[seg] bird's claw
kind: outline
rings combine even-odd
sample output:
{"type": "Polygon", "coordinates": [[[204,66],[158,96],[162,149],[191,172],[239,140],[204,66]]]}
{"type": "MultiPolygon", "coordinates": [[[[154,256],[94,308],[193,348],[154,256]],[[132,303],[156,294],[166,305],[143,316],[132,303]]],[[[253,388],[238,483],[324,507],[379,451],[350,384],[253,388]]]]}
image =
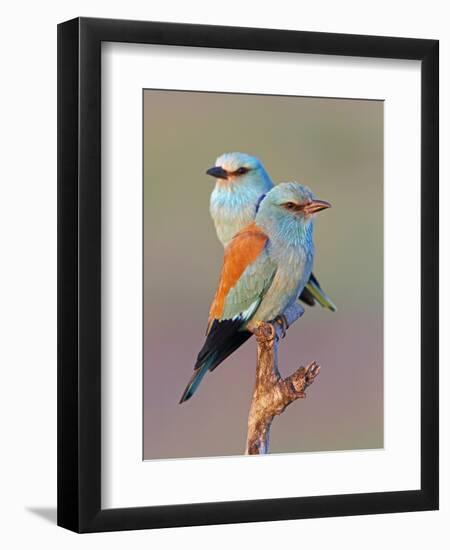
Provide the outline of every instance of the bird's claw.
{"type": "Polygon", "coordinates": [[[286,332],[289,327],[286,317],[284,314],[279,314],[274,320],[274,324],[278,325],[281,329],[281,338],[284,339],[286,335],[286,332]]]}

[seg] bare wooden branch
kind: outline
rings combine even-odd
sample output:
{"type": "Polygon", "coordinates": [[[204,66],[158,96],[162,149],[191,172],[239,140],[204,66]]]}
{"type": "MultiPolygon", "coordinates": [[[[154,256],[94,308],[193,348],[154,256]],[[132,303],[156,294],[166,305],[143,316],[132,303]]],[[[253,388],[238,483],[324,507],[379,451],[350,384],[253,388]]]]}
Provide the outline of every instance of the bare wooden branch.
{"type": "Polygon", "coordinates": [[[275,327],[270,323],[262,323],[254,330],[257,342],[257,357],[256,380],[249,414],[246,450],[246,454],[266,454],[269,450],[269,438],[271,425],[275,416],[281,414],[289,404],[300,398],[304,398],[306,388],[312,384],[320,371],[320,366],[314,361],[306,367],[301,367],[292,374],[284,379],[280,375],[278,368],[278,352],[279,336],[275,327]]]}

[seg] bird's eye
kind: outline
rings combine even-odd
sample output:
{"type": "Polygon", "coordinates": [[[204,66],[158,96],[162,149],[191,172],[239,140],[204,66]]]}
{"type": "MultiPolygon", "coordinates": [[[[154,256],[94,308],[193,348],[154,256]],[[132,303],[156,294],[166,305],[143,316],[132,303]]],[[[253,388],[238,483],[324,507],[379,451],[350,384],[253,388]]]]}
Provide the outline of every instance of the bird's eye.
{"type": "Polygon", "coordinates": [[[237,169],[235,173],[241,175],[246,174],[249,170],[250,169],[243,167],[241,167],[237,169]]]}
{"type": "Polygon", "coordinates": [[[287,202],[286,204],[285,202],[285,208],[289,210],[294,210],[296,206],[295,203],[291,202],[287,202]]]}

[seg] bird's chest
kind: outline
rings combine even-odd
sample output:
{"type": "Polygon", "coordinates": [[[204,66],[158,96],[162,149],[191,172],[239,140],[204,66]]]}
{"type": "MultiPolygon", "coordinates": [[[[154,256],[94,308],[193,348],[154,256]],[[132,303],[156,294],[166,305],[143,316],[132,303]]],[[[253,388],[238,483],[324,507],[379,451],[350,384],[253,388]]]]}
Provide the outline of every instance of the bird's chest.
{"type": "Polygon", "coordinates": [[[293,291],[303,288],[309,278],[312,269],[313,257],[313,252],[312,248],[304,246],[274,246],[270,252],[271,257],[274,259],[277,265],[277,275],[279,278],[279,284],[284,285],[287,291],[293,291]]]}
{"type": "Polygon", "coordinates": [[[236,197],[231,194],[216,194],[211,197],[210,211],[216,228],[217,234],[221,242],[225,245],[232,239],[237,232],[254,220],[255,212],[255,199],[249,198],[236,197]]]}

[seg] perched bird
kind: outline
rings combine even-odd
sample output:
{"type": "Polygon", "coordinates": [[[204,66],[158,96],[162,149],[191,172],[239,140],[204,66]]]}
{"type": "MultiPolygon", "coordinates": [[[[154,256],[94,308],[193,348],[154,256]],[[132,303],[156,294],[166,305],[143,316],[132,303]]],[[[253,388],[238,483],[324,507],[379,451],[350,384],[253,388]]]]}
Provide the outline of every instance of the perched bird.
{"type": "MultiPolygon", "coordinates": [[[[207,170],[207,174],[216,178],[216,184],[210,198],[210,211],[216,230],[219,239],[225,247],[239,231],[254,220],[260,202],[265,194],[272,189],[273,184],[267,172],[261,162],[256,158],[243,153],[235,152],[224,154],[217,158],[215,166],[207,170]]],[[[311,273],[310,278],[302,292],[300,298],[303,302],[311,306],[315,305],[316,301],[323,307],[333,311],[337,309],[333,302],[322,289],[316,277],[311,273]]]]}
{"type": "Polygon", "coordinates": [[[268,192],[260,204],[254,221],[239,231],[232,239],[225,249],[223,265],[219,284],[210,309],[206,340],[197,358],[193,374],[179,402],[184,402],[192,396],[207,371],[211,371],[246,341],[261,322],[273,322],[297,299],[310,277],[314,259],[313,226],[314,214],[331,206],[328,202],[316,199],[310,189],[303,185],[291,182],[278,184],[268,192]]]}

